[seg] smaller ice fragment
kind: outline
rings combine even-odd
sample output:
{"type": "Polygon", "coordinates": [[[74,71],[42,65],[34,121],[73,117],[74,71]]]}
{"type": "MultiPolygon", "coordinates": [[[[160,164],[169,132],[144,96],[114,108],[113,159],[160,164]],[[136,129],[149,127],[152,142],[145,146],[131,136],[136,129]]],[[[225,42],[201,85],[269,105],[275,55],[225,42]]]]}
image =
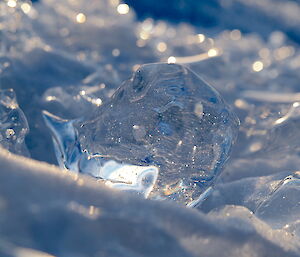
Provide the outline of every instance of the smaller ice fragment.
{"type": "Polygon", "coordinates": [[[58,115],[61,115],[69,117],[75,117],[75,118],[83,116],[85,113],[90,112],[96,109],[103,104],[103,100],[108,98],[105,94],[105,84],[93,86],[69,87],[65,88],[59,87],[53,87],[48,89],[44,94],[42,99],[47,110],[54,112],[58,115]]]}
{"type": "Polygon", "coordinates": [[[26,156],[30,156],[24,142],[25,137],[29,130],[27,120],[22,110],[19,108],[14,91],[11,89],[0,90],[0,126],[1,130],[0,135],[0,145],[5,148],[14,153],[26,156]]]}
{"type": "Polygon", "coordinates": [[[268,198],[259,205],[255,212],[255,215],[269,224],[276,229],[282,228],[287,225],[298,221],[300,213],[300,172],[295,172],[294,174],[283,179],[269,196],[268,198]]]}
{"type": "Polygon", "coordinates": [[[73,121],[64,120],[44,110],[43,115],[46,124],[50,129],[52,133],[52,138],[55,152],[58,163],[60,167],[68,169],[75,171],[78,171],[78,157],[81,151],[79,146],[76,144],[77,140],[77,136],[73,126],[73,121]]]}

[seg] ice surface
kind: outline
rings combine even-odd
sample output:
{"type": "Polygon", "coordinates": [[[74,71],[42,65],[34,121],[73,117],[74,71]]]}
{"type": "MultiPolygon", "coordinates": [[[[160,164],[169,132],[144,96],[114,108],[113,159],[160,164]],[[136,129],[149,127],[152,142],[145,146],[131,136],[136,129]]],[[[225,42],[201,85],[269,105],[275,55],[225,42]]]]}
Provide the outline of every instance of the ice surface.
{"type": "Polygon", "coordinates": [[[0,145],[5,148],[14,153],[26,156],[30,156],[24,142],[25,137],[29,130],[28,124],[25,116],[23,112],[19,107],[17,101],[14,91],[11,89],[6,90],[0,90],[0,132],[1,130],[0,137],[0,145]]]}
{"type": "MultiPolygon", "coordinates": [[[[189,204],[196,202],[203,191],[209,186],[221,170],[222,166],[228,157],[232,145],[236,137],[239,121],[222,99],[220,95],[191,71],[183,66],[175,64],[148,64],[140,67],[130,80],[123,83],[110,100],[86,120],[70,121],[61,121],[45,112],[45,119],[54,136],[58,160],[62,167],[104,179],[113,179],[123,181],[123,188],[127,189],[128,179],[131,184],[141,183],[146,180],[152,186],[145,195],[150,194],[150,198],[157,199],[169,198],[182,203],[189,204]],[[118,177],[109,175],[114,169],[120,169],[118,177]],[[133,182],[131,178],[135,174],[137,182],[133,182]],[[143,177],[139,178],[142,174],[136,170],[142,169],[143,177]],[[126,165],[121,168],[116,162],[126,165]],[[133,171],[128,173],[130,166],[133,171]]],[[[121,188],[118,183],[113,186],[121,188]]]]}

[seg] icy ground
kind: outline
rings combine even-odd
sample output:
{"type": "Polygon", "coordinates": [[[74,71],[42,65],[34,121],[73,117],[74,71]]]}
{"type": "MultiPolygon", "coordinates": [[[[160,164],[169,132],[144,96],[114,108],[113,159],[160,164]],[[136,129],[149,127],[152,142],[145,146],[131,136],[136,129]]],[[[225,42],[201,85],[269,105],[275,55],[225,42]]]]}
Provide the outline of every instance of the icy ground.
{"type": "MultiPolygon", "coordinates": [[[[202,1],[184,1],[186,16],[203,12],[205,21],[211,21],[209,28],[201,19],[191,20],[195,25],[183,23],[176,24],[150,19],[138,21],[132,9],[116,0],[73,1],[46,0],[34,4],[12,0],[0,0],[0,145],[11,152],[0,148],[0,256],[131,256],[300,256],[299,240],[300,232],[300,175],[298,171],[300,163],[299,131],[300,119],[300,56],[299,43],[300,1],[266,0],[234,0],[212,1],[210,5],[202,1]],[[207,199],[195,209],[186,208],[164,201],[149,201],[135,195],[110,189],[97,180],[48,165],[57,164],[50,133],[42,114],[43,109],[65,120],[75,120],[97,125],[103,112],[118,93],[114,94],[117,88],[144,64],[158,62],[176,63],[186,65],[217,90],[229,106],[229,113],[236,113],[241,123],[238,137],[226,164],[214,179],[213,189],[207,199]]],[[[100,149],[101,135],[85,129],[81,135],[94,135],[80,140],[90,149],[100,149]]],[[[146,131],[135,126],[134,138],[140,140],[146,131]]],[[[206,106],[196,105],[195,114],[202,119],[206,106]]],[[[162,123],[160,130],[173,140],[168,124],[162,123]]],[[[127,110],[123,104],[114,115],[110,108],[108,112],[117,117],[127,110]]],[[[118,159],[127,158],[133,151],[119,153],[118,159]]],[[[164,8],[163,1],[152,8],[164,8]]],[[[151,96],[144,104],[154,102],[151,96]]],[[[151,1],[144,0],[144,8],[151,1]]],[[[179,155],[178,164],[185,157],[179,155]]],[[[129,108],[138,109],[133,103],[129,108]]]]}

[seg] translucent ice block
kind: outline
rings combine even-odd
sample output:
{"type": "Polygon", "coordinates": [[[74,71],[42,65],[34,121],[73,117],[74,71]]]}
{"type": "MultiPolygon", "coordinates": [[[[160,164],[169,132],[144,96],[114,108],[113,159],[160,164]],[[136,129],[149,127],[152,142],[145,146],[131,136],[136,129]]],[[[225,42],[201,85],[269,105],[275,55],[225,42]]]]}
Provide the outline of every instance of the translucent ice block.
{"type": "MultiPolygon", "coordinates": [[[[104,168],[109,161],[115,161],[118,175],[124,172],[119,182],[127,184],[135,185],[136,181],[145,181],[148,188],[144,195],[154,199],[164,199],[168,198],[183,203],[193,205],[198,201],[202,193],[208,188],[219,173],[228,156],[238,130],[239,121],[224,102],[219,94],[190,70],[183,66],[174,64],[150,64],[141,66],[129,81],[124,82],[112,97],[110,101],[102,106],[91,116],[86,119],[81,119],[70,121],[65,121],[48,113],[44,115],[47,125],[51,129],[56,147],[57,156],[61,166],[78,172],[87,173],[104,179],[112,178],[104,168]],[[127,172],[130,167],[138,172],[127,172]],[[134,174],[138,178],[132,179],[127,179],[134,174]]],[[[116,171],[112,167],[111,172],[116,171]]]]}

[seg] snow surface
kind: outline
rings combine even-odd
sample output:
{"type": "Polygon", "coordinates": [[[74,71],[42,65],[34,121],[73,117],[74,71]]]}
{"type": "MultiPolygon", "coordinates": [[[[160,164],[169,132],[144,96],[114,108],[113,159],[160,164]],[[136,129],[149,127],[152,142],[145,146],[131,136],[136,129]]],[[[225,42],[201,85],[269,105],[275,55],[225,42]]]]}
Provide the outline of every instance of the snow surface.
{"type": "MultiPolygon", "coordinates": [[[[47,164],[14,155],[1,148],[0,155],[1,166],[0,179],[0,209],[0,223],[1,231],[0,250],[1,256],[30,256],[25,252],[32,249],[56,256],[117,256],[176,256],[180,257],[191,256],[298,256],[300,248],[299,238],[288,232],[272,229],[253,215],[250,211],[243,207],[229,206],[207,215],[192,209],[176,206],[170,203],[146,200],[121,192],[110,189],[83,175],[76,175],[47,164]]],[[[41,254],[36,256],[47,256],[41,254]]]]}

